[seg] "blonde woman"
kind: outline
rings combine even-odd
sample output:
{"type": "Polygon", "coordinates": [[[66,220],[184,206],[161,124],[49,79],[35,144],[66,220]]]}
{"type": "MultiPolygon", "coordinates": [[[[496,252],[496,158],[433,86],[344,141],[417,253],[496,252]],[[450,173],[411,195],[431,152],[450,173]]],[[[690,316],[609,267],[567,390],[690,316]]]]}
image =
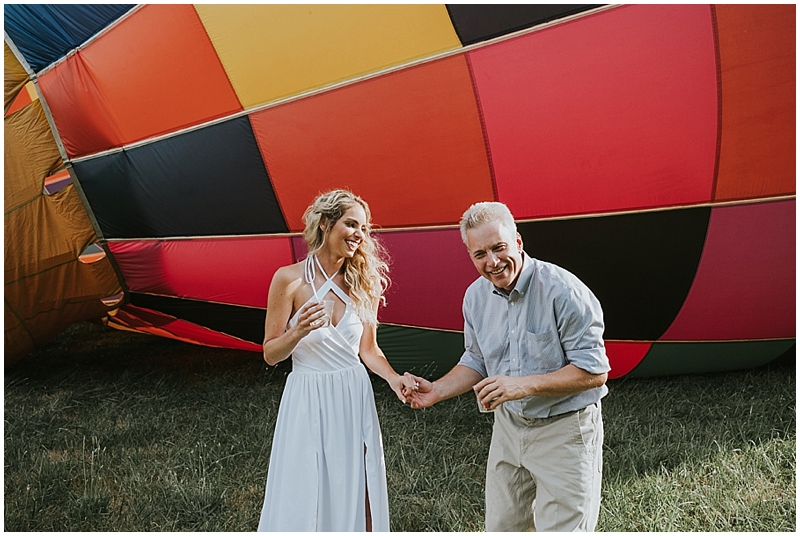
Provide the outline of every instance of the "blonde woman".
{"type": "Polygon", "coordinates": [[[370,235],[370,212],[367,203],[347,190],[336,190],[320,195],[304,213],[304,238],[310,252],[304,261],[280,268],[274,275],[269,292],[263,349],[265,361],[271,366],[292,356],[293,370],[288,376],[277,419],[259,531],[389,531],[387,487],[381,435],[370,381],[363,364],[387,381],[402,403],[404,386],[413,388],[413,380],[397,374],[386,359],[376,341],[377,309],[388,283],[387,266],[376,241],[370,235]],[[326,314],[323,301],[334,302],[326,314]]]}

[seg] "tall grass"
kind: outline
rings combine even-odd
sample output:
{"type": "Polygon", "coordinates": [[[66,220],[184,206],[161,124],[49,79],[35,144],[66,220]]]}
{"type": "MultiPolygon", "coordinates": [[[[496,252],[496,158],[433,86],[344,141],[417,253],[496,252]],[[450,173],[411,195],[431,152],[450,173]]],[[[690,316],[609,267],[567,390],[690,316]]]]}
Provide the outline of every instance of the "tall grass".
{"type": "MultiPolygon", "coordinates": [[[[86,323],[74,326],[5,373],[4,529],[11,531],[142,531],[147,530],[254,531],[260,511],[275,419],[289,363],[267,368],[256,354],[198,347],[164,339],[116,331],[86,323]]],[[[793,356],[759,369],[722,374],[613,381],[603,407],[606,431],[603,500],[599,531],[794,531],[796,527],[796,427],[795,364],[793,356]]],[[[385,448],[392,531],[483,531],[483,488],[492,417],[478,413],[469,394],[418,412],[400,404],[380,379],[374,385],[385,448]]]]}

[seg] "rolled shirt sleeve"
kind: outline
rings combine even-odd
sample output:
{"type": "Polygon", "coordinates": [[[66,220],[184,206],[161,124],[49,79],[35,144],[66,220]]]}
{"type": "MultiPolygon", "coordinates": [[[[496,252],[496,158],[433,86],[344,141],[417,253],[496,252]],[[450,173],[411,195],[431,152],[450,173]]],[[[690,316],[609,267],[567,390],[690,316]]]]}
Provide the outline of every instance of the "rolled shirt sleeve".
{"type": "Polygon", "coordinates": [[[457,364],[466,366],[476,371],[484,378],[488,376],[485,360],[482,354],[476,338],[471,313],[468,306],[469,294],[466,294],[462,304],[462,311],[464,318],[464,340],[465,350],[457,364]]]}
{"type": "Polygon", "coordinates": [[[604,329],[603,314],[599,301],[589,289],[582,283],[571,287],[556,298],[555,303],[558,332],[567,362],[591,374],[600,374],[610,371],[610,365],[605,350],[603,338],[604,329]]]}

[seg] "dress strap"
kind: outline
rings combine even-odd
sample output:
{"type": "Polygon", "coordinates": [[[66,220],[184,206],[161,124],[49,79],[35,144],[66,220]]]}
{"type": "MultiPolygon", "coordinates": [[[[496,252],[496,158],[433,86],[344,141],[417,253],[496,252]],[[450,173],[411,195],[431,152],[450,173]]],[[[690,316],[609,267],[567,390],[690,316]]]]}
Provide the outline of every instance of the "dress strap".
{"type": "Polygon", "coordinates": [[[316,299],[320,300],[317,289],[315,287],[313,282],[315,278],[314,261],[326,280],[321,286],[319,291],[323,296],[327,294],[328,290],[332,290],[345,304],[352,304],[352,300],[346,292],[334,282],[332,277],[327,274],[318,258],[314,255],[308,255],[304,269],[305,280],[311,284],[316,299]]]}
{"type": "MultiPolygon", "coordinates": [[[[319,262],[313,254],[310,254],[306,259],[304,265],[304,280],[311,285],[315,299],[318,301],[320,301],[315,284],[314,285],[315,278],[315,274],[314,259],[318,264],[319,262]]],[[[322,269],[323,274],[327,275],[322,269]]]]}
{"type": "Polygon", "coordinates": [[[322,266],[320,260],[315,256],[314,255],[314,259],[321,272],[326,278],[327,281],[331,281],[332,279],[327,273],[322,266]]]}

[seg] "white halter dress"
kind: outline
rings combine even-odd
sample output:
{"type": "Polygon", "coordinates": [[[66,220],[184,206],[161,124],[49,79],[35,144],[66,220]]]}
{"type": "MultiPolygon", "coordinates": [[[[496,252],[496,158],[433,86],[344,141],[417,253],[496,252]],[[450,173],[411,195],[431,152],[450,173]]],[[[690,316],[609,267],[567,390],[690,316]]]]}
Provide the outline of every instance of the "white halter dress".
{"type": "MultiPolygon", "coordinates": [[[[298,343],[292,354],[293,370],[288,376],[279,409],[269,465],[264,502],[258,531],[366,531],[366,494],[368,490],[373,531],[389,532],[388,497],[382,439],[370,380],[358,353],[363,326],[348,295],[326,275],[317,259],[316,263],[327,279],[318,290],[314,285],[313,256],[306,259],[306,279],[316,291],[310,301],[325,297],[331,289],[346,305],[345,313],[337,325],[330,324],[312,331],[298,343]]],[[[297,323],[296,313],[289,323],[289,328],[297,323]]]]}

